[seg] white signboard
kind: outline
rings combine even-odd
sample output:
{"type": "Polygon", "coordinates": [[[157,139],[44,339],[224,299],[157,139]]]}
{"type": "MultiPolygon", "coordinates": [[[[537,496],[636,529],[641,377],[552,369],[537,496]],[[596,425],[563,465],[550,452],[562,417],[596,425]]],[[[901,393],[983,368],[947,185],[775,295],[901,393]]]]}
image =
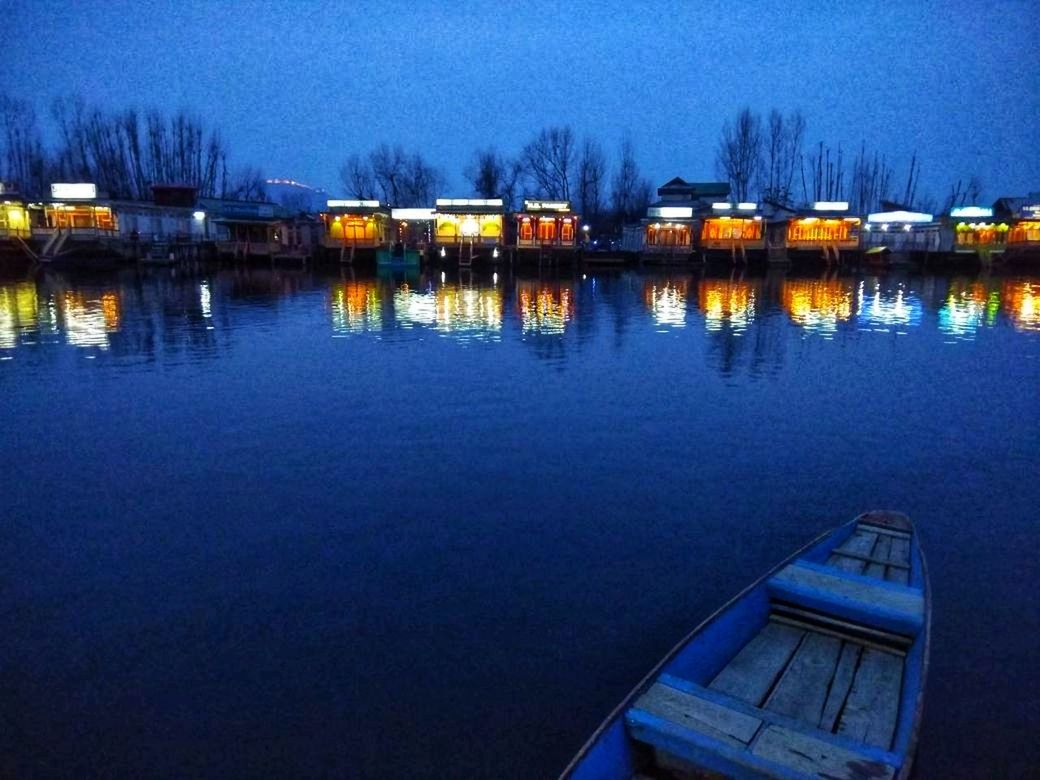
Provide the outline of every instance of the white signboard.
{"type": "Polygon", "coordinates": [[[693,217],[693,208],[690,206],[660,206],[658,207],[650,207],[648,210],[648,216],[652,218],[673,219],[688,219],[693,217]]]}
{"type": "Polygon", "coordinates": [[[343,200],[331,199],[327,201],[327,208],[378,208],[381,203],[377,200],[371,200],[349,199],[343,200]]]}
{"type": "Polygon", "coordinates": [[[92,183],[51,183],[51,199],[80,200],[91,200],[97,197],[96,185],[92,183]]]}

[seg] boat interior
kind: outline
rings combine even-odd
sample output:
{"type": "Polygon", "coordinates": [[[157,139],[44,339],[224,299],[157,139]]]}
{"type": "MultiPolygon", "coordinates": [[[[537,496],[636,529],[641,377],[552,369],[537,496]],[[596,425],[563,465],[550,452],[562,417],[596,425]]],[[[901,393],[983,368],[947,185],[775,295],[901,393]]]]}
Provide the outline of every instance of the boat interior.
{"type": "MultiPolygon", "coordinates": [[[[623,777],[662,780],[714,777],[843,778],[880,779],[906,776],[923,678],[927,627],[923,565],[908,518],[896,513],[868,513],[810,547],[730,604],[668,659],[600,739],[601,769],[613,758],[627,764],[623,777]]],[[[611,776],[600,773],[584,774],[580,765],[571,777],[611,776]]]]}

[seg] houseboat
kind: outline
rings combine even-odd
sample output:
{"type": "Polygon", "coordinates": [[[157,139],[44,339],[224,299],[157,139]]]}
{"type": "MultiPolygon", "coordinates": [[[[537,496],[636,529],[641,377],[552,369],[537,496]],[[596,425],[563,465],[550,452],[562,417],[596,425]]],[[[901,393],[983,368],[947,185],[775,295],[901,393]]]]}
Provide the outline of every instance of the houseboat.
{"type": "Polygon", "coordinates": [[[505,218],[504,204],[502,198],[437,198],[435,206],[435,240],[438,255],[444,259],[457,259],[460,265],[470,265],[478,258],[495,260],[500,257],[504,237],[503,233],[505,218]]]}
{"type": "Polygon", "coordinates": [[[995,257],[1001,257],[1005,251],[1010,227],[1008,220],[996,220],[993,207],[970,205],[951,208],[946,220],[947,233],[952,253],[956,256],[976,258],[984,265],[989,265],[995,257]]]}
{"type": "Polygon", "coordinates": [[[327,201],[327,210],[319,214],[324,230],[322,245],[327,254],[333,254],[342,262],[352,262],[359,253],[369,256],[391,244],[395,239],[390,207],[377,200],[347,199],[332,199],[327,201]]]}
{"type": "Polygon", "coordinates": [[[901,210],[889,210],[868,214],[861,237],[864,260],[870,264],[892,266],[905,265],[916,260],[922,260],[943,251],[943,225],[929,213],[901,210]]]}
{"type": "Polygon", "coordinates": [[[1034,193],[1035,198],[1002,199],[997,202],[996,208],[1010,215],[1010,226],[1007,233],[1006,256],[1009,261],[1019,261],[1037,263],[1040,259],[1040,193],[1034,193]]]}
{"type": "Polygon", "coordinates": [[[747,262],[750,255],[762,256],[765,251],[764,217],[757,203],[751,202],[731,203],[727,201],[717,201],[712,204],[712,211],[702,217],[699,234],[699,248],[705,256],[709,254],[727,256],[733,261],[747,262]]]}
{"type": "Polygon", "coordinates": [[[201,198],[198,203],[206,224],[208,239],[212,242],[218,257],[237,260],[256,259],[272,260],[283,251],[282,233],[286,216],[281,207],[274,203],[227,200],[212,198],[201,198]]]}
{"type": "Polygon", "coordinates": [[[35,257],[27,242],[31,240],[32,236],[29,211],[25,202],[12,187],[0,183],[0,257],[8,256],[21,257],[35,257]]]}
{"type": "Polygon", "coordinates": [[[651,263],[686,262],[703,260],[698,244],[703,217],[711,212],[711,204],[729,197],[730,187],[728,183],[720,182],[695,183],[676,177],[657,189],[659,200],[648,207],[647,216],[642,222],[643,232],[642,256],[645,262],[651,263]]]}
{"type": "Polygon", "coordinates": [[[775,216],[768,222],[766,230],[766,245],[769,263],[785,263],[795,259],[822,259],[828,263],[839,263],[843,253],[859,252],[860,246],[861,217],[850,215],[848,201],[816,201],[811,208],[793,209],[782,207],[777,209],[775,216]]]}
{"type": "Polygon", "coordinates": [[[522,210],[514,213],[512,223],[515,234],[514,246],[519,260],[535,258],[540,262],[544,259],[550,262],[568,261],[574,258],[580,245],[580,216],[573,210],[569,201],[557,201],[524,199],[522,210]]]}

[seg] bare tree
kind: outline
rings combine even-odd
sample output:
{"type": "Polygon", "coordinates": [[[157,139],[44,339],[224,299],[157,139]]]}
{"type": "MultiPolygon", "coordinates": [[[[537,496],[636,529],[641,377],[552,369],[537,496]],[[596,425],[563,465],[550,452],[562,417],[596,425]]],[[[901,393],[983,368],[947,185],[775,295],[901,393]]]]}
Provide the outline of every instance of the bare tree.
{"type": "Polygon", "coordinates": [[[803,197],[807,201],[829,201],[840,200],[844,197],[845,187],[843,162],[843,154],[840,143],[835,153],[821,141],[815,150],[808,155],[809,177],[806,177],[806,160],[804,155],[800,163],[803,197]]]}
{"type": "Polygon", "coordinates": [[[751,190],[759,175],[762,162],[762,134],[760,117],[748,108],[744,108],[738,115],[736,121],[731,125],[728,121],[724,124],[716,159],[717,174],[729,180],[734,196],[739,200],[748,200],[751,190]]]}
{"type": "Polygon", "coordinates": [[[955,207],[978,204],[982,191],[982,183],[978,176],[972,175],[966,183],[959,179],[952,185],[950,191],[945,200],[943,213],[947,213],[955,207]]]}
{"type": "Polygon", "coordinates": [[[646,179],[641,177],[635,157],[634,148],[630,139],[625,138],[621,145],[619,166],[612,180],[611,201],[616,230],[625,223],[639,218],[644,214],[652,194],[652,184],[646,179]]]}
{"type": "Polygon", "coordinates": [[[371,168],[365,160],[358,154],[353,154],[348,157],[346,162],[340,169],[340,178],[346,192],[354,198],[368,200],[376,198],[376,184],[371,168]]]}
{"type": "Polygon", "coordinates": [[[477,197],[488,198],[496,197],[500,194],[506,173],[507,161],[492,147],[475,152],[473,161],[464,169],[464,177],[470,182],[473,191],[477,197]]]}
{"type": "Polygon", "coordinates": [[[420,153],[405,157],[402,163],[399,184],[400,205],[408,207],[417,207],[430,204],[434,199],[437,191],[443,186],[443,177],[438,170],[427,164],[420,153]]]}
{"type": "Polygon", "coordinates": [[[600,144],[587,136],[583,142],[578,163],[577,185],[578,209],[586,221],[598,221],[603,208],[603,198],[606,181],[606,157],[600,144]]]}
{"type": "Polygon", "coordinates": [[[43,146],[34,108],[30,103],[0,94],[0,182],[7,181],[16,184],[23,193],[30,196],[42,196],[49,164],[43,146]]]}
{"type": "Polygon", "coordinates": [[[262,202],[267,200],[265,183],[266,179],[260,169],[250,166],[244,166],[228,177],[226,169],[224,177],[226,185],[221,197],[235,200],[254,201],[262,202]]]}
{"type": "Polygon", "coordinates": [[[855,213],[866,213],[880,206],[881,202],[890,198],[890,190],[893,171],[884,156],[879,156],[876,151],[871,157],[867,155],[865,141],[853,164],[851,179],[850,206],[855,213]]]}
{"type": "Polygon", "coordinates": [[[383,202],[393,205],[400,205],[402,179],[406,162],[406,154],[400,145],[392,147],[384,143],[371,152],[369,156],[369,163],[376,183],[382,193],[383,202]]]}
{"type": "Polygon", "coordinates": [[[543,197],[560,200],[571,200],[571,181],[575,142],[573,132],[569,126],[544,128],[538,136],[524,147],[521,156],[525,172],[537,194],[543,197]]]}
{"type": "Polygon", "coordinates": [[[787,205],[793,201],[794,175],[799,163],[806,123],[803,115],[799,112],[793,112],[785,118],[778,110],[772,109],[768,118],[768,135],[765,146],[764,181],[762,189],[763,197],[776,203],[787,205]]]}

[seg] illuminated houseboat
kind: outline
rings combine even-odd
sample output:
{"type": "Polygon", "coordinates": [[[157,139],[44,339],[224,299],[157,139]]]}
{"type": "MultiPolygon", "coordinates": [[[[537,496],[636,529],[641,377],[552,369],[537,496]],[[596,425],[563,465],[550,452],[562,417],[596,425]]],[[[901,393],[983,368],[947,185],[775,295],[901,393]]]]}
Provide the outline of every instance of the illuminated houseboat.
{"type": "Polygon", "coordinates": [[[699,245],[702,253],[720,253],[728,256],[735,261],[739,259],[746,262],[750,254],[762,254],[765,249],[765,235],[763,215],[759,211],[758,204],[750,202],[730,203],[725,201],[713,202],[711,213],[705,214],[701,221],[699,233],[699,245]]]}
{"type": "Polygon", "coordinates": [[[0,182],[0,254],[31,255],[31,250],[26,242],[32,238],[29,210],[24,201],[10,188],[0,182]]]}
{"type": "Polygon", "coordinates": [[[1028,198],[1003,198],[994,205],[997,211],[1010,215],[1010,226],[1007,233],[1006,254],[1009,260],[1027,260],[1035,261],[1040,259],[1040,193],[1035,193],[1028,198]]]}
{"type": "Polygon", "coordinates": [[[698,245],[703,214],[710,213],[711,204],[729,197],[730,188],[727,182],[690,183],[679,177],[675,177],[656,190],[660,199],[648,207],[647,216],[642,222],[643,230],[643,244],[640,249],[647,262],[687,261],[701,259],[698,245]]]}
{"type": "Polygon", "coordinates": [[[118,222],[110,200],[99,199],[96,186],[92,183],[53,183],[51,187],[51,199],[44,202],[31,204],[32,237],[41,263],[58,263],[76,261],[94,261],[100,264],[121,257],[122,241],[118,231],[118,222]]]}
{"type": "Polygon", "coordinates": [[[977,257],[983,264],[988,264],[994,255],[1001,255],[1005,252],[1010,226],[1008,220],[999,220],[994,217],[994,208],[971,205],[952,208],[946,221],[951,251],[956,255],[977,257]]]}
{"type": "Polygon", "coordinates": [[[902,264],[943,250],[943,232],[941,223],[930,213],[899,210],[870,213],[863,227],[862,244],[865,259],[871,262],[892,265],[902,264]]]}
{"type": "Polygon", "coordinates": [[[461,265],[469,265],[478,257],[480,249],[490,250],[483,253],[493,259],[498,258],[503,240],[504,216],[504,207],[502,198],[437,198],[435,212],[435,242],[439,249],[438,255],[443,258],[456,257],[461,265]]]}
{"type": "Polygon", "coordinates": [[[513,219],[513,225],[515,229],[515,245],[521,257],[534,251],[541,255],[548,252],[553,256],[561,254],[573,253],[579,246],[580,216],[573,211],[569,201],[554,201],[525,199],[523,210],[515,213],[513,219]]]}
{"type": "Polygon", "coordinates": [[[767,227],[767,249],[770,262],[786,262],[797,256],[821,258],[828,262],[840,262],[842,253],[858,252],[860,248],[860,231],[862,219],[848,214],[849,204],[843,201],[818,201],[813,204],[812,208],[799,210],[781,209],[767,227]]]}
{"type": "Polygon", "coordinates": [[[332,199],[327,201],[327,210],[319,215],[324,229],[322,244],[324,248],[338,256],[341,262],[352,261],[359,251],[368,253],[388,245],[394,240],[394,234],[390,208],[376,200],[347,199],[342,200],[332,199]]]}

